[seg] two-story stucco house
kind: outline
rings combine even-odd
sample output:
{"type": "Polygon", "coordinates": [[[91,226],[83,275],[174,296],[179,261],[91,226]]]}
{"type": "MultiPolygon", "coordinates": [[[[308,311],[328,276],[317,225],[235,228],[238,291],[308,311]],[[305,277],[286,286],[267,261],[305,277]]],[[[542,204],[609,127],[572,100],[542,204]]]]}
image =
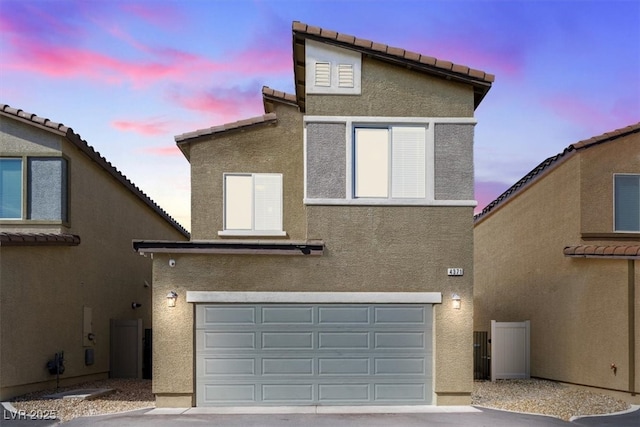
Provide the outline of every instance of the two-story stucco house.
{"type": "Polygon", "coordinates": [[[158,407],[223,406],[301,406],[436,405],[469,404],[472,387],[472,327],[473,157],[474,111],[491,87],[494,76],[474,69],[340,33],[293,22],[294,95],[263,88],[265,115],[176,136],[177,144],[191,164],[192,196],[192,236],[190,242],[137,241],[133,246],[142,254],[154,254],[154,391],[158,407]]]}
{"type": "Polygon", "coordinates": [[[0,399],[56,386],[56,376],[47,368],[48,362],[56,360],[55,355],[62,355],[64,371],[60,376],[60,386],[115,376],[140,377],[142,373],[142,330],[151,328],[151,261],[130,250],[133,238],[164,236],[168,239],[188,239],[188,233],[154,202],[95,151],[70,128],[42,117],[2,104],[0,108],[0,399]]]}
{"type": "Polygon", "coordinates": [[[530,320],[530,360],[531,376],[624,392],[621,396],[637,404],[640,387],[640,244],[640,122],[630,126],[569,145],[562,153],[548,158],[486,207],[475,219],[475,242],[474,325],[476,330],[490,331],[490,320],[509,322],[530,320]]]}

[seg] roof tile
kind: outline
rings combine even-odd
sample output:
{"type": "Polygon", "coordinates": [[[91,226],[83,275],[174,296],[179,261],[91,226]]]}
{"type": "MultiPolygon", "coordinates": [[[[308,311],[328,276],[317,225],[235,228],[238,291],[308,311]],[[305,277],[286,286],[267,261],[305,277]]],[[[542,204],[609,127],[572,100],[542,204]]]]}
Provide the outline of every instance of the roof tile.
{"type": "Polygon", "coordinates": [[[76,246],[80,244],[81,240],[79,236],[77,235],[65,233],[60,234],[50,233],[26,233],[0,232],[0,246],[76,246]]]}
{"type": "Polygon", "coordinates": [[[568,246],[563,249],[563,255],[570,257],[594,258],[613,259],[640,259],[640,245],[577,245],[575,246],[568,246]]]}

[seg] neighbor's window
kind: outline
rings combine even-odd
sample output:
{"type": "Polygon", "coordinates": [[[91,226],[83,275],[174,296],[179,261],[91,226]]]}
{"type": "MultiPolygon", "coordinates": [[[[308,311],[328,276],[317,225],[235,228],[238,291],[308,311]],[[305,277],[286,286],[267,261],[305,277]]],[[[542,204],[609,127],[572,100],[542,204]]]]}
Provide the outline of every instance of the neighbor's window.
{"type": "Polygon", "coordinates": [[[391,126],[383,128],[371,128],[361,127],[355,128],[354,137],[354,197],[359,198],[426,198],[426,128],[416,126],[391,126]]]}
{"type": "Polygon", "coordinates": [[[0,219],[22,219],[22,196],[23,192],[22,185],[22,158],[2,158],[0,161],[0,219]]]}
{"type": "Polygon", "coordinates": [[[616,174],[614,177],[614,208],[615,216],[614,223],[615,231],[630,232],[640,232],[640,175],[622,174],[616,174]]]}
{"type": "Polygon", "coordinates": [[[66,221],[68,217],[68,203],[67,164],[66,159],[58,157],[28,157],[24,158],[0,158],[0,219],[55,221],[66,221]],[[26,184],[23,183],[23,165],[26,165],[26,184]],[[26,213],[23,209],[23,200],[26,200],[26,213]]]}
{"type": "Polygon", "coordinates": [[[254,174],[224,174],[224,190],[225,194],[224,205],[224,232],[243,234],[255,234],[280,235],[285,234],[282,230],[282,174],[264,173],[254,174]]]}

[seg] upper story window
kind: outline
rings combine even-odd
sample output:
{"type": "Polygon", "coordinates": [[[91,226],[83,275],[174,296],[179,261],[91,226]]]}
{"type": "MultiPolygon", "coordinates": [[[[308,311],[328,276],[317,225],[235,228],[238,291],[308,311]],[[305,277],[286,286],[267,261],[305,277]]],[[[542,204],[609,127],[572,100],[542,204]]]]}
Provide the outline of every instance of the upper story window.
{"type": "Polygon", "coordinates": [[[68,221],[68,203],[67,160],[60,157],[6,157],[0,159],[0,219],[6,220],[68,221]]]}
{"type": "Polygon", "coordinates": [[[286,235],[282,225],[282,174],[266,173],[242,174],[229,173],[224,175],[224,230],[217,234],[222,235],[253,235],[282,236],[286,235]]]}
{"type": "Polygon", "coordinates": [[[354,198],[405,198],[422,199],[426,197],[426,127],[414,126],[390,126],[383,128],[356,127],[354,131],[354,198]]]}
{"type": "Polygon", "coordinates": [[[22,197],[23,193],[22,188],[22,158],[0,158],[0,219],[22,219],[22,197]]]}
{"type": "Polygon", "coordinates": [[[614,179],[614,230],[620,232],[640,232],[640,175],[634,174],[615,174],[614,179]]]}

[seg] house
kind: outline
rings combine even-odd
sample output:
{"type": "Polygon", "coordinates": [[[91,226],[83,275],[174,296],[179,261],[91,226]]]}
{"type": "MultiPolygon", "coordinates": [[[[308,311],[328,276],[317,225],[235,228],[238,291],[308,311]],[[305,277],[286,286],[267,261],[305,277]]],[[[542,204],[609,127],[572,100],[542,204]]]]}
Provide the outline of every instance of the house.
{"type": "Polygon", "coordinates": [[[474,269],[474,328],[479,331],[490,331],[490,321],[530,321],[530,374],[535,377],[625,392],[630,399],[640,390],[640,240],[640,122],[633,125],[569,145],[563,152],[544,161],[484,209],[475,219],[474,269]]]}
{"type": "Polygon", "coordinates": [[[151,328],[151,297],[152,263],[131,250],[131,241],[135,238],[163,236],[175,240],[188,239],[188,233],[154,202],[95,151],[70,128],[2,103],[0,112],[0,400],[29,392],[64,385],[116,376],[141,377],[142,331],[151,328]],[[57,354],[64,371],[61,376],[55,363],[57,354]],[[46,366],[52,361],[51,372],[46,366]]]}
{"type": "Polygon", "coordinates": [[[474,111],[491,87],[494,76],[474,69],[329,30],[293,22],[294,95],[263,87],[264,115],[179,135],[175,141],[191,165],[192,233],[190,242],[136,241],[133,246],[140,254],[153,254],[154,283],[153,288],[154,356],[153,389],[158,407],[333,406],[469,404],[472,387],[472,315],[473,151],[474,111]]]}

